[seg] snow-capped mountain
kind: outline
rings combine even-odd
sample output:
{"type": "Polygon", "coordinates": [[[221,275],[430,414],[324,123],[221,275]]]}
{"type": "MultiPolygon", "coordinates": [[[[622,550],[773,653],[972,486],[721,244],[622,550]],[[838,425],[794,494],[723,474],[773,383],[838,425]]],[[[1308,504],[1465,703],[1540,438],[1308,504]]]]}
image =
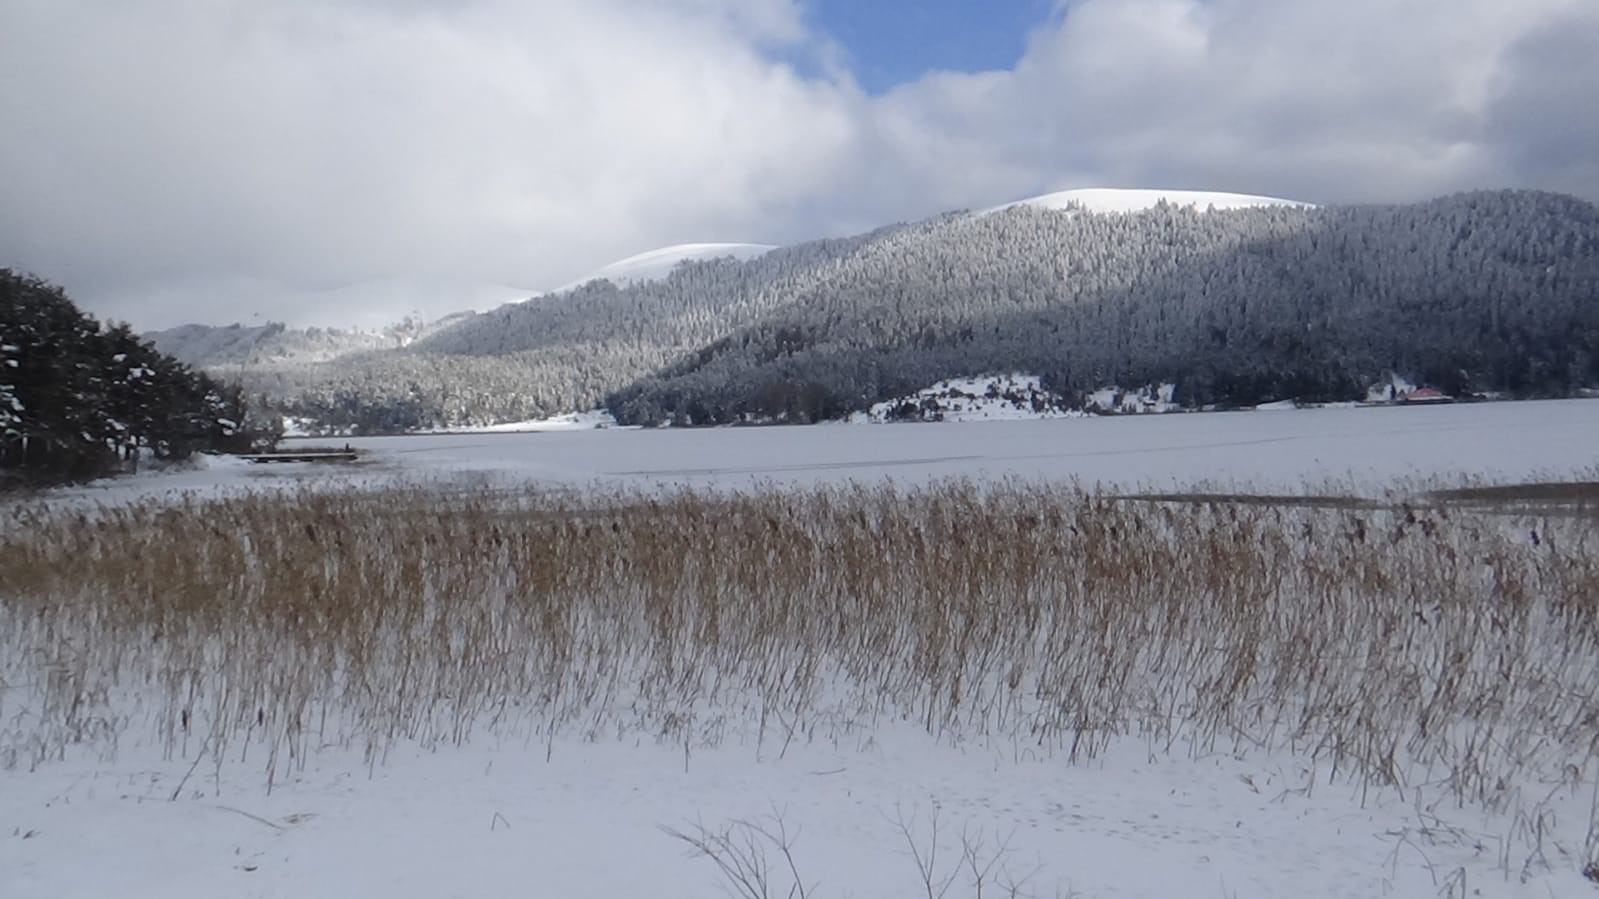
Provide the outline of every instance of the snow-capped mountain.
{"type": "Polygon", "coordinates": [[[620,286],[659,280],[667,277],[676,266],[685,261],[696,261],[731,257],[741,261],[755,258],[777,248],[773,245],[746,243],[683,243],[643,252],[606,265],[553,291],[557,293],[573,289],[595,280],[606,279],[620,286]]]}
{"type": "Polygon", "coordinates": [[[302,295],[295,307],[322,310],[291,323],[299,327],[318,327],[352,331],[381,331],[408,319],[426,323],[472,311],[493,308],[506,303],[523,301],[540,293],[535,290],[501,284],[429,278],[385,278],[358,282],[302,295]]]}
{"type": "Polygon", "coordinates": [[[353,353],[402,348],[471,316],[472,312],[462,312],[432,321],[408,317],[380,329],[291,328],[282,323],[217,326],[190,324],[143,334],[158,350],[192,367],[213,369],[229,367],[308,364],[330,361],[353,353]]]}
{"type": "Polygon", "coordinates": [[[289,323],[274,321],[256,325],[237,323],[227,325],[185,324],[143,334],[161,351],[197,368],[311,364],[327,362],[355,353],[402,348],[476,317],[479,313],[505,309],[536,298],[560,295],[602,278],[622,287],[663,280],[683,262],[731,258],[739,261],[757,258],[777,247],[750,243],[688,243],[659,248],[610,263],[553,291],[538,291],[492,284],[475,284],[422,279],[385,279],[360,282],[331,289],[276,297],[271,306],[319,310],[312,318],[289,323]]]}
{"type": "Polygon", "coordinates": [[[508,286],[427,279],[382,279],[355,283],[325,290],[279,292],[266,309],[317,310],[292,322],[223,325],[187,324],[143,334],[161,351],[197,368],[318,363],[360,352],[399,348],[454,324],[478,310],[527,299],[537,292],[508,286]]]}

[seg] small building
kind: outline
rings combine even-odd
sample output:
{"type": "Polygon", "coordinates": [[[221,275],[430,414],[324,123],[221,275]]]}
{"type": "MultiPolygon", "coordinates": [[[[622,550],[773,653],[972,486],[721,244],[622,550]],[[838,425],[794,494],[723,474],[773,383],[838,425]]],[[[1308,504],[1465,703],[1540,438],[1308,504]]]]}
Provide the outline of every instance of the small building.
{"type": "Polygon", "coordinates": [[[1454,398],[1443,393],[1435,388],[1429,387],[1420,387],[1399,396],[1399,402],[1410,404],[1438,404],[1454,402],[1454,398]]]}

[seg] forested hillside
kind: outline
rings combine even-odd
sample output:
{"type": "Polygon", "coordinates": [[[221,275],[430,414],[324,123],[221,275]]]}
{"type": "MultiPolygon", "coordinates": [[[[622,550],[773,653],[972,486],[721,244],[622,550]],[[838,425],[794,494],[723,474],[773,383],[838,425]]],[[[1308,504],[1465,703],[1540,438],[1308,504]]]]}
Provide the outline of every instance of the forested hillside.
{"type": "Polygon", "coordinates": [[[1169,203],[1125,214],[1019,205],[981,214],[953,214],[848,239],[801,244],[752,259],[686,262],[665,280],[619,287],[605,281],[467,318],[398,350],[358,354],[315,365],[261,364],[241,369],[249,388],[283,412],[335,426],[377,431],[526,419],[606,404],[623,422],[700,424],[755,420],[811,421],[839,416],[950,378],[1004,372],[1031,372],[1068,401],[1106,385],[1176,384],[1176,401],[1189,406],[1356,399],[1392,373],[1455,394],[1559,395],[1599,384],[1599,208],[1563,195],[1504,191],[1459,195],[1414,205],[1316,208],[1280,205],[1205,211],[1169,203]]]}
{"type": "Polygon", "coordinates": [[[623,422],[723,422],[755,417],[806,421],[833,417],[947,378],[1003,371],[1032,371],[1068,400],[1101,386],[1175,383],[1180,404],[1244,405],[1283,399],[1352,400],[1391,371],[1450,393],[1501,392],[1518,396],[1561,395],[1599,382],[1599,208],[1574,199],[1549,194],[1498,192],[1457,196],[1418,205],[1319,209],[1272,207],[1206,213],[1166,205],[1129,215],[1071,214],[1024,208],[927,224],[865,251],[823,288],[804,292],[756,323],[609,397],[610,408],[623,422]]]}
{"type": "Polygon", "coordinates": [[[241,438],[244,410],[240,389],[223,385],[157,351],[123,325],[105,327],[81,312],[58,287],[7,269],[0,269],[0,485],[19,480],[42,482],[79,479],[110,473],[146,449],[159,458],[180,458],[199,451],[232,447],[241,438]]]}
{"type": "Polygon", "coordinates": [[[334,427],[379,432],[443,425],[470,425],[529,419],[597,407],[608,393],[652,374],[714,340],[758,320],[762,314],[831,277],[844,260],[895,231],[889,228],[852,238],[818,241],[773,251],[747,261],[730,258],[684,261],[667,278],[620,287],[603,278],[569,290],[467,317],[396,352],[360,353],[317,365],[265,364],[242,369],[247,390],[287,414],[334,427]]]}

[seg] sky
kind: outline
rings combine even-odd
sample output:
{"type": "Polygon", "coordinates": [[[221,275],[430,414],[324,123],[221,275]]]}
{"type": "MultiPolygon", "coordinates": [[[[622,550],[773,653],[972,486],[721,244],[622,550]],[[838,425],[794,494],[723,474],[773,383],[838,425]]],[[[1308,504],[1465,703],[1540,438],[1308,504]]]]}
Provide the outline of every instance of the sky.
{"type": "Polygon", "coordinates": [[[152,329],[189,321],[372,325],[412,311],[438,315],[505,287],[529,291],[563,284],[616,259],[677,242],[793,243],[1077,186],[1233,190],[1323,203],[1411,201],[1472,188],[1554,189],[1599,201],[1599,117],[1589,113],[1599,76],[1599,4],[1589,0],[1110,0],[891,3],[832,0],[0,0],[0,264],[54,280],[91,313],[152,329]]]}
{"type": "Polygon", "coordinates": [[[865,2],[861,0],[815,0],[802,6],[805,20],[815,34],[833,43],[843,55],[841,61],[863,90],[876,96],[937,71],[974,72],[1009,69],[1023,56],[1030,32],[1052,20],[1056,6],[1049,0],[923,0],[919,2],[865,2]]]}

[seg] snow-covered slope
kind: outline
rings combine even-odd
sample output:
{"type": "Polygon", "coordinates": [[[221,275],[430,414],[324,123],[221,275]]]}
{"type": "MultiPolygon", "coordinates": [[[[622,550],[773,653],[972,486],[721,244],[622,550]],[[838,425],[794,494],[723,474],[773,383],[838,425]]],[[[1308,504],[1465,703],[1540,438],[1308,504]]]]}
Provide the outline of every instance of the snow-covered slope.
{"type": "Polygon", "coordinates": [[[1062,399],[1042,387],[1038,376],[1020,373],[1004,375],[943,380],[912,395],[874,404],[868,412],[854,414],[849,420],[856,423],[911,420],[967,421],[1016,420],[1065,417],[1085,414],[1065,409],[1062,399]]]}
{"type": "Polygon", "coordinates": [[[1074,417],[1096,414],[1131,414],[1182,411],[1182,407],[1174,401],[1175,384],[1146,385],[1135,389],[1106,386],[1083,396],[1079,402],[1073,402],[1045,388],[1039,376],[1025,373],[1008,374],[943,380],[914,394],[876,403],[867,412],[850,415],[848,422],[867,423],[898,421],[998,421],[1074,417]]]}
{"type": "Polygon", "coordinates": [[[321,328],[290,329],[282,323],[273,322],[263,325],[234,324],[225,326],[189,324],[142,334],[156,349],[188,365],[199,368],[258,364],[285,361],[319,362],[348,353],[382,348],[396,344],[372,332],[321,328]]]}
{"type": "Polygon", "coordinates": [[[1102,213],[1123,213],[1140,211],[1151,208],[1163,201],[1173,205],[1192,207],[1202,210],[1212,208],[1220,210],[1272,206],[1309,206],[1313,204],[1280,198],[1221,192],[1143,189],[1089,188],[1055,192],[1004,204],[980,211],[979,216],[1022,205],[1046,209],[1062,209],[1075,205],[1091,212],[1102,213]]]}
{"type": "Polygon", "coordinates": [[[227,325],[187,324],[143,334],[157,349],[195,367],[314,363],[323,362],[353,353],[402,347],[471,316],[473,309],[487,309],[531,298],[536,291],[494,284],[392,278],[359,282],[325,290],[274,295],[257,299],[263,309],[316,310],[296,315],[290,324],[273,321],[256,325],[227,325]]]}
{"type": "Polygon", "coordinates": [[[142,336],[159,350],[190,366],[201,368],[261,365],[307,364],[323,362],[354,353],[403,347],[471,316],[472,312],[461,312],[431,321],[409,316],[384,327],[375,329],[291,328],[276,322],[249,326],[238,324],[219,326],[192,324],[146,333],[142,336]]]}
{"type": "Polygon", "coordinates": [[[413,278],[388,278],[359,282],[305,295],[297,307],[321,309],[316,315],[296,321],[297,325],[362,330],[382,330],[407,317],[424,322],[430,322],[471,310],[484,310],[536,296],[537,291],[502,284],[413,278]]]}
{"type": "Polygon", "coordinates": [[[603,278],[619,284],[653,281],[665,278],[680,262],[706,260],[727,257],[743,260],[757,257],[777,248],[772,245],[744,243],[684,243],[644,252],[609,264],[561,287],[556,292],[573,289],[591,281],[603,278]]]}

